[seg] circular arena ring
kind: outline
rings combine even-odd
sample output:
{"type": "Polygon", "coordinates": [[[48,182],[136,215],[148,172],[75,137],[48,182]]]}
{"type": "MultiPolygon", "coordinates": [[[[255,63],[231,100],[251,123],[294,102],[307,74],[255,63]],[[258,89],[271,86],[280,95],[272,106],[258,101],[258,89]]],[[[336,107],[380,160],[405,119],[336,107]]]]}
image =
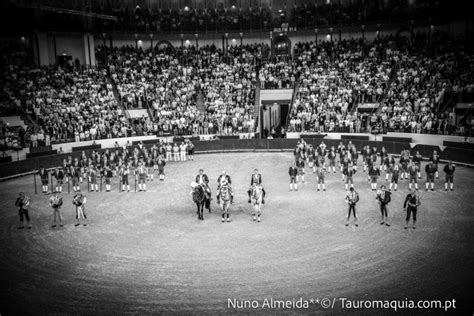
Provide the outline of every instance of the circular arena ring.
{"type": "MultiPolygon", "coordinates": [[[[64,193],[63,218],[65,227],[51,228],[53,216],[48,195],[34,194],[32,175],[0,182],[1,202],[0,234],[2,254],[0,261],[2,315],[31,313],[38,314],[68,313],[95,314],[174,312],[234,312],[243,310],[249,312],[320,312],[330,308],[337,314],[354,311],[348,308],[348,300],[438,300],[442,302],[456,300],[458,310],[472,312],[469,301],[474,288],[474,224],[473,203],[474,170],[458,165],[455,175],[455,191],[444,192],[444,173],[436,182],[436,192],[420,190],[422,204],[418,212],[417,230],[404,229],[405,215],[402,205],[408,190],[408,181],[401,181],[389,205],[390,227],[380,225],[380,212],[359,159],[358,171],[355,177],[355,186],[361,197],[357,207],[359,226],[346,227],[347,205],[344,200],[346,192],[339,170],[326,176],[327,191],[316,192],[316,175],[306,167],[305,184],[299,183],[299,190],[289,192],[288,169],[294,157],[290,152],[257,153],[199,154],[194,161],[168,163],[166,167],[166,181],[147,182],[147,192],[120,192],[116,180],[111,192],[87,193],[88,226],[74,226],[75,220],[71,194],[64,193]],[[205,209],[203,221],[198,220],[189,187],[201,166],[209,177],[213,196],[210,215],[205,209]],[[216,200],[217,177],[224,170],[231,176],[235,197],[230,209],[231,223],[222,223],[216,200]],[[267,193],[260,223],[253,221],[247,195],[252,170],[258,167],[267,193]],[[19,191],[26,191],[32,199],[30,209],[33,229],[18,230],[18,212],[13,204],[19,191]]],[[[394,312],[393,308],[356,309],[360,314],[394,312]]],[[[445,312],[443,308],[426,308],[420,312],[428,314],[445,312]]],[[[378,184],[387,183],[383,171],[378,184]]],[[[424,189],[424,178],[418,184],[424,189]]]]}

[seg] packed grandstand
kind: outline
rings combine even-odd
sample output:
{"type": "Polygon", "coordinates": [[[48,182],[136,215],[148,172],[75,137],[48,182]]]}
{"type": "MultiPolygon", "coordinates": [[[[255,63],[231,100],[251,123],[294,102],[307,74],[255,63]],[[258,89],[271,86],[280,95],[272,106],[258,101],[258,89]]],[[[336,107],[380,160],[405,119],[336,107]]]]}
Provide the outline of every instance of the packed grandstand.
{"type": "MultiPolygon", "coordinates": [[[[369,39],[360,34],[349,39],[326,38],[293,44],[289,55],[279,56],[266,40],[249,44],[232,43],[225,47],[189,43],[180,47],[166,46],[143,48],[139,46],[112,46],[96,41],[95,53],[96,65],[83,65],[77,59],[61,65],[38,65],[26,40],[3,41],[1,45],[1,80],[0,110],[2,115],[20,115],[27,123],[24,129],[3,124],[0,137],[3,147],[26,147],[49,146],[55,143],[147,135],[192,135],[207,134],[230,135],[259,132],[265,137],[271,133],[258,130],[259,105],[255,95],[262,89],[294,89],[294,94],[284,126],[272,126],[273,136],[284,137],[286,132],[371,132],[375,126],[384,131],[454,135],[471,135],[471,110],[453,116],[455,105],[460,102],[471,102],[474,98],[473,84],[474,60],[469,33],[455,34],[437,30],[431,25],[429,32],[394,33],[377,31],[375,38],[369,39]],[[146,109],[147,116],[131,117],[127,112],[132,109],[146,109]],[[371,111],[359,111],[359,105],[377,104],[371,111]]],[[[375,12],[384,17],[390,5],[395,17],[406,11],[415,17],[422,8],[434,10],[445,2],[430,3],[419,0],[413,8],[393,5],[398,1],[389,1],[383,9],[366,6],[337,6],[328,2],[314,11],[311,6],[300,16],[298,5],[284,11],[286,16],[259,21],[274,26],[282,21],[300,27],[332,25],[335,14],[352,23],[373,21],[375,12]],[[316,12],[327,17],[323,20],[316,12]]],[[[220,5],[201,14],[199,8],[175,11],[151,6],[146,10],[138,5],[132,13],[123,8],[113,8],[108,5],[97,10],[103,14],[115,12],[124,26],[166,31],[161,25],[183,24],[180,30],[185,32],[188,19],[199,25],[226,23],[225,30],[231,30],[233,7],[219,15],[220,5]]],[[[237,19],[238,29],[253,28],[252,15],[240,10],[237,19]]],[[[259,14],[276,11],[270,7],[260,7],[259,14]]],[[[97,23],[96,28],[111,28],[105,23],[97,23]]]]}

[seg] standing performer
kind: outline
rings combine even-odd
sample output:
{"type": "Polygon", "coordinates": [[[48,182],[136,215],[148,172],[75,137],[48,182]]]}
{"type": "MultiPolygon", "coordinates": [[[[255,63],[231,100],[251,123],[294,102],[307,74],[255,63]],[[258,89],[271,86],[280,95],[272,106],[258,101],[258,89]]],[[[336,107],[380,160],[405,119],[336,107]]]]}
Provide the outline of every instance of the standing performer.
{"type": "Polygon", "coordinates": [[[187,147],[188,157],[191,161],[194,161],[194,152],[195,148],[193,143],[188,139],[187,147]]]}
{"type": "Polygon", "coordinates": [[[418,150],[413,158],[413,161],[416,167],[417,167],[418,173],[417,172],[418,179],[421,179],[421,167],[422,157],[418,150]]]}
{"type": "Polygon", "coordinates": [[[122,188],[122,192],[125,192],[125,187],[127,190],[127,192],[130,192],[129,177],[130,171],[130,167],[128,163],[124,162],[120,167],[119,172],[119,176],[121,180],[122,188]]]}
{"type": "Polygon", "coordinates": [[[393,156],[394,155],[388,155],[385,162],[386,164],[386,168],[385,173],[386,171],[385,180],[387,181],[392,178],[392,174],[393,168],[392,168],[395,164],[395,160],[393,156]]]}
{"type": "Polygon", "coordinates": [[[171,143],[167,143],[166,148],[165,146],[166,154],[166,161],[171,161],[172,159],[172,153],[173,149],[171,143]]]}
{"type": "Polygon", "coordinates": [[[251,203],[251,197],[252,187],[255,183],[255,185],[259,185],[261,186],[262,194],[262,204],[265,204],[265,197],[266,193],[263,187],[262,182],[262,177],[257,168],[256,169],[255,167],[254,172],[251,177],[250,187],[248,191],[247,190],[249,196],[248,203],[251,203]]]}
{"type": "Polygon", "coordinates": [[[53,223],[52,228],[58,227],[57,226],[57,220],[59,223],[60,227],[63,227],[62,219],[60,211],[61,207],[63,204],[63,200],[61,196],[57,193],[50,198],[50,205],[53,209],[53,223]]]}
{"type": "Polygon", "coordinates": [[[331,167],[334,174],[335,173],[336,173],[335,169],[336,170],[335,166],[336,162],[336,153],[334,147],[335,146],[332,146],[330,152],[328,153],[329,165],[329,170],[327,171],[331,172],[331,167]]]}
{"type": "Polygon", "coordinates": [[[341,164],[341,169],[342,179],[343,183],[345,180],[345,176],[347,172],[348,168],[349,170],[349,164],[350,166],[351,162],[348,157],[349,156],[345,156],[342,161],[341,164]]]}
{"type": "Polygon", "coordinates": [[[381,189],[377,194],[376,199],[379,203],[380,205],[381,217],[382,219],[380,224],[383,225],[390,226],[389,222],[388,224],[388,219],[387,204],[390,203],[391,199],[391,193],[387,191],[385,185],[381,185],[381,189]]]}
{"type": "Polygon", "coordinates": [[[142,191],[146,191],[146,183],[147,173],[147,169],[144,164],[142,160],[138,163],[138,167],[136,171],[136,172],[138,175],[138,180],[139,192],[142,191]]]}
{"type": "Polygon", "coordinates": [[[381,170],[385,171],[387,170],[388,162],[388,154],[385,148],[386,147],[382,147],[381,151],[380,152],[380,162],[381,170]]]}
{"type": "Polygon", "coordinates": [[[401,154],[399,161],[399,162],[401,166],[401,180],[408,179],[408,166],[409,158],[404,150],[401,154]]]}
{"type": "Polygon", "coordinates": [[[433,164],[435,169],[435,173],[436,179],[439,179],[438,168],[439,161],[440,159],[438,154],[436,150],[435,151],[434,149],[433,154],[430,158],[430,160],[433,164]]]}
{"type": "Polygon", "coordinates": [[[80,193],[75,194],[73,198],[73,202],[71,202],[75,205],[76,209],[76,218],[77,222],[75,225],[76,227],[80,225],[81,223],[81,219],[84,219],[83,224],[83,226],[87,226],[87,225],[86,221],[87,217],[85,213],[86,196],[79,192],[80,193]]]}
{"type": "Polygon", "coordinates": [[[296,166],[298,170],[298,173],[296,179],[298,182],[298,177],[301,176],[302,182],[303,183],[304,183],[304,179],[305,171],[304,166],[305,168],[305,163],[302,157],[299,157],[296,163],[296,166]]]}
{"type": "Polygon", "coordinates": [[[154,162],[150,155],[145,162],[147,162],[146,164],[148,168],[147,179],[147,181],[153,181],[154,179],[154,162]]]}
{"type": "Polygon", "coordinates": [[[90,187],[90,191],[93,192],[94,190],[97,192],[99,192],[99,186],[97,182],[98,173],[95,167],[91,164],[89,167],[88,171],[89,183],[90,187]]]}
{"type": "Polygon", "coordinates": [[[294,163],[289,167],[290,185],[290,191],[292,191],[294,186],[296,192],[298,190],[297,186],[297,182],[296,177],[297,179],[298,170],[296,166],[296,162],[292,162],[294,163]]]}
{"type": "Polygon", "coordinates": [[[182,142],[179,148],[180,148],[180,159],[181,161],[185,161],[187,160],[186,156],[187,150],[187,144],[186,146],[185,142],[182,142]]]}
{"type": "Polygon", "coordinates": [[[431,185],[431,191],[434,191],[434,181],[435,173],[437,172],[436,169],[437,169],[432,160],[425,166],[426,177],[427,175],[426,186],[426,191],[428,191],[429,187],[430,183],[431,185]]]}
{"type": "Polygon", "coordinates": [[[164,181],[165,179],[165,175],[164,168],[166,164],[166,162],[164,158],[160,155],[158,159],[158,169],[159,179],[160,181],[164,181]]]}
{"type": "Polygon", "coordinates": [[[352,212],[354,219],[355,226],[358,227],[357,221],[356,210],[356,204],[359,200],[359,196],[357,192],[352,186],[349,191],[347,193],[345,200],[348,205],[348,213],[347,220],[345,225],[349,227],[349,223],[351,212],[352,212]]]}
{"type": "Polygon", "coordinates": [[[406,224],[404,228],[407,229],[409,224],[409,221],[412,214],[413,220],[413,224],[412,228],[415,229],[417,228],[415,227],[417,218],[416,217],[417,213],[417,209],[421,204],[420,198],[417,195],[415,190],[411,189],[404,202],[404,208],[407,213],[406,220],[406,224]]]}
{"type": "Polygon", "coordinates": [[[39,173],[42,185],[42,193],[48,193],[49,175],[48,171],[42,166],[40,166],[40,168],[38,172],[39,173]]]}
{"type": "Polygon", "coordinates": [[[391,181],[389,186],[389,190],[390,192],[393,186],[396,192],[397,190],[399,177],[400,173],[400,168],[401,170],[399,163],[395,163],[391,164],[390,165],[389,171],[391,175],[391,181]]]}
{"type": "Polygon", "coordinates": [[[111,188],[111,179],[113,176],[113,172],[110,167],[111,166],[106,166],[104,172],[105,178],[106,192],[110,192],[111,188]]]}
{"type": "Polygon", "coordinates": [[[29,215],[28,208],[30,204],[30,197],[23,192],[20,192],[15,204],[19,209],[20,224],[19,229],[24,229],[24,219],[26,219],[28,229],[31,229],[32,227],[30,223],[30,219],[29,215]]]}
{"type": "Polygon", "coordinates": [[[377,180],[380,175],[380,171],[377,166],[373,165],[369,168],[369,169],[368,173],[370,178],[371,183],[371,187],[372,191],[375,191],[377,188],[377,180]]]}
{"type": "Polygon", "coordinates": [[[180,160],[179,149],[178,145],[175,142],[173,148],[173,153],[174,161],[178,161],[180,160]]]}
{"type": "Polygon", "coordinates": [[[350,164],[348,168],[345,171],[346,180],[345,183],[345,189],[348,190],[348,189],[349,182],[352,188],[354,187],[353,180],[353,176],[356,172],[356,170],[353,165],[354,164],[350,164]]]}
{"type": "Polygon", "coordinates": [[[74,192],[78,192],[80,191],[79,176],[80,172],[79,167],[74,167],[76,166],[72,165],[70,167],[70,174],[72,181],[73,186],[73,190],[74,192]]]}
{"type": "Polygon", "coordinates": [[[409,182],[409,189],[413,188],[412,187],[412,183],[413,183],[416,190],[418,190],[417,177],[419,173],[419,170],[417,165],[412,161],[409,164],[408,168],[408,172],[410,177],[409,182]]]}
{"type": "Polygon", "coordinates": [[[59,166],[59,168],[57,167],[52,174],[52,176],[54,176],[56,180],[56,183],[55,192],[57,192],[61,193],[62,191],[63,182],[65,175],[64,176],[64,171],[59,166]]]}
{"type": "Polygon", "coordinates": [[[325,178],[326,170],[324,166],[325,165],[320,165],[319,167],[318,165],[317,172],[318,182],[317,187],[317,191],[320,191],[320,187],[322,187],[323,191],[326,191],[325,182],[325,178]]]}
{"type": "Polygon", "coordinates": [[[445,191],[448,191],[448,185],[450,185],[450,190],[453,191],[454,191],[453,184],[453,179],[455,168],[454,163],[453,165],[452,161],[449,161],[447,165],[446,164],[443,170],[445,173],[446,180],[445,183],[445,191]]]}

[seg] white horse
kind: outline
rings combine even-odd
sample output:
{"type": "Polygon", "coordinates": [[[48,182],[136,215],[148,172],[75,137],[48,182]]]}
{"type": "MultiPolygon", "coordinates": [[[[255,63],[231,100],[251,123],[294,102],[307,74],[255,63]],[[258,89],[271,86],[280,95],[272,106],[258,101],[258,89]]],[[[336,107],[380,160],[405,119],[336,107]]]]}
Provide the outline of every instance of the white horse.
{"type": "Polygon", "coordinates": [[[253,221],[258,220],[259,223],[260,221],[261,211],[261,207],[263,199],[263,188],[260,184],[255,184],[251,186],[251,199],[254,209],[252,213],[253,215],[253,221]]]}
{"type": "Polygon", "coordinates": [[[227,222],[230,222],[229,213],[229,207],[232,202],[232,189],[228,183],[224,183],[220,186],[218,194],[219,204],[221,208],[222,214],[222,222],[224,222],[226,217],[227,218],[227,222]]]}

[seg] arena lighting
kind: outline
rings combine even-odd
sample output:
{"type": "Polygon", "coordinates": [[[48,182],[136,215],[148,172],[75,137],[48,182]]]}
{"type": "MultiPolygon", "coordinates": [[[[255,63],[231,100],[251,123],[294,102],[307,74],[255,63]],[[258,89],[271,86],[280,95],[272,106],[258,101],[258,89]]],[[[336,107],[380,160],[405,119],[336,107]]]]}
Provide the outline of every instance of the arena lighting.
{"type": "Polygon", "coordinates": [[[25,41],[25,37],[23,36],[19,39],[21,39],[21,41],[25,41]]]}
{"type": "Polygon", "coordinates": [[[138,40],[138,42],[137,42],[140,47],[142,44],[142,40],[138,40]]]}
{"type": "Polygon", "coordinates": [[[234,39],[233,37],[232,42],[234,42],[235,44],[236,40],[235,37],[234,39]]]}
{"type": "Polygon", "coordinates": [[[186,45],[189,45],[191,43],[189,42],[191,41],[187,40],[185,41],[186,45]]]}
{"type": "Polygon", "coordinates": [[[187,6],[185,6],[184,9],[184,11],[189,11],[189,7],[187,6]]]}
{"type": "Polygon", "coordinates": [[[232,5],[231,8],[234,9],[236,8],[235,5],[232,5]]]}

